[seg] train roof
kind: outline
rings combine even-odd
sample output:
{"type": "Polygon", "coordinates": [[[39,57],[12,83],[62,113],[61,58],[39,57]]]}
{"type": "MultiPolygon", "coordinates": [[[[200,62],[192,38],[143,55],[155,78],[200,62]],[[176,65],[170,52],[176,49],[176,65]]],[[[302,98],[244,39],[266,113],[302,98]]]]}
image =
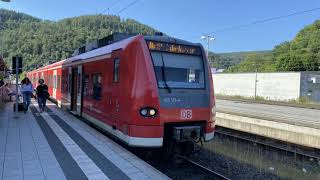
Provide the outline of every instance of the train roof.
{"type": "Polygon", "coordinates": [[[88,59],[101,56],[112,53],[112,51],[125,48],[126,46],[136,38],[142,35],[138,35],[138,36],[129,37],[129,38],[113,43],[87,52],[71,57],[67,59],[66,60],[64,64],[67,64],[86,59],[88,59]]]}
{"type": "Polygon", "coordinates": [[[52,68],[61,66],[64,62],[66,60],[62,60],[57,62],[56,62],[52,64],[50,64],[46,66],[41,67],[37,69],[35,69],[29,73],[40,72],[44,70],[46,70],[52,68]]]}

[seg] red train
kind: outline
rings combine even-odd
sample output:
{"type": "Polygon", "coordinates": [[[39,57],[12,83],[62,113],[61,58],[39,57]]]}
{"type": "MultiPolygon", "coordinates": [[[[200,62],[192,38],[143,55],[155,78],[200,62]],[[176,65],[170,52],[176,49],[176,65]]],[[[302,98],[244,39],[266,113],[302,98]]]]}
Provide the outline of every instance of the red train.
{"type": "Polygon", "coordinates": [[[113,35],[78,49],[76,54],[72,57],[27,73],[27,75],[35,87],[39,78],[43,78],[48,86],[51,98],[55,100],[59,106],[83,117],[131,146],[144,147],[160,147],[167,143],[174,142],[183,142],[201,140],[209,141],[213,138],[215,126],[215,101],[211,74],[209,66],[204,50],[201,45],[165,36],[127,36],[113,35]]]}

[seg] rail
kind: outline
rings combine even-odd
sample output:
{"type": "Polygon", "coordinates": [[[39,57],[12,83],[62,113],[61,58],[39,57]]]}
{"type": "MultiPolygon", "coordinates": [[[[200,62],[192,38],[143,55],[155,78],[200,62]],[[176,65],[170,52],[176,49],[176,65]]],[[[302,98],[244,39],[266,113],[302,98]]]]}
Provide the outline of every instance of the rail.
{"type": "Polygon", "coordinates": [[[228,128],[221,128],[220,126],[220,130],[216,130],[215,134],[219,134],[241,140],[257,144],[279,150],[291,153],[295,155],[299,155],[315,159],[320,159],[320,152],[318,149],[305,147],[299,145],[291,144],[286,143],[286,146],[282,145],[285,142],[277,140],[274,139],[275,142],[266,141],[265,139],[271,139],[269,138],[264,137],[260,136],[257,136],[253,134],[242,132],[238,132],[239,133],[238,135],[236,130],[231,130],[231,128],[229,133],[227,129],[228,128]],[[254,136],[255,138],[251,137],[254,136]]]}
{"type": "Polygon", "coordinates": [[[185,156],[179,156],[177,157],[183,160],[188,163],[189,163],[194,166],[201,169],[208,174],[213,175],[211,176],[215,178],[213,179],[220,179],[227,180],[231,180],[231,179],[219,173],[204,166],[192,160],[185,156]]]}

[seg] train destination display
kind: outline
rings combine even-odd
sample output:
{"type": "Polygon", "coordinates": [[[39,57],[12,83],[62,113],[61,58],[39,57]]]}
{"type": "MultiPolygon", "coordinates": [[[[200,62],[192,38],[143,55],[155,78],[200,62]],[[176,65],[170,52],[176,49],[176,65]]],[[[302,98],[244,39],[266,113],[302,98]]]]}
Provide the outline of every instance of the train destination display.
{"type": "Polygon", "coordinates": [[[191,46],[185,45],[175,44],[162,42],[152,41],[147,41],[148,46],[150,50],[159,51],[163,51],[173,53],[185,54],[194,55],[201,55],[201,49],[198,47],[191,46]]]}

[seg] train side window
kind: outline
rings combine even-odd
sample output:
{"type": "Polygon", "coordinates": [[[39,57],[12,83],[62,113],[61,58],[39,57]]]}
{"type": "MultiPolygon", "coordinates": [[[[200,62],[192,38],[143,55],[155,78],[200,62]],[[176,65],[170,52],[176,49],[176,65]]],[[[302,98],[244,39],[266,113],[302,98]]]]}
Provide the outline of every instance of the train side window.
{"type": "Polygon", "coordinates": [[[59,74],[57,77],[57,89],[60,89],[61,84],[60,80],[61,82],[61,76],[59,74]]]}
{"type": "Polygon", "coordinates": [[[92,79],[93,86],[91,87],[93,88],[92,91],[92,98],[96,100],[101,100],[102,94],[102,85],[101,81],[102,81],[100,72],[99,74],[93,74],[92,79]]]}
{"type": "Polygon", "coordinates": [[[115,83],[119,82],[119,73],[120,59],[119,58],[115,58],[114,61],[114,73],[113,82],[115,83]]]}
{"type": "Polygon", "coordinates": [[[48,75],[47,80],[47,86],[50,87],[51,87],[50,79],[50,75],[48,75]]]}
{"type": "Polygon", "coordinates": [[[70,74],[68,74],[68,93],[71,93],[72,81],[72,75],[70,74]]]}
{"type": "Polygon", "coordinates": [[[53,77],[54,76],[50,75],[50,80],[49,78],[50,83],[50,87],[53,88],[53,77]]]}
{"type": "Polygon", "coordinates": [[[89,96],[89,75],[85,74],[84,77],[84,84],[83,82],[84,87],[83,90],[84,90],[83,94],[85,98],[88,94],[89,96]]]}
{"type": "Polygon", "coordinates": [[[52,89],[52,83],[53,85],[52,80],[52,76],[51,74],[49,78],[50,86],[52,89]]]}
{"type": "Polygon", "coordinates": [[[50,75],[50,80],[49,78],[51,88],[53,88],[53,77],[54,76],[50,75]]]}
{"type": "Polygon", "coordinates": [[[55,74],[53,77],[53,82],[54,80],[53,84],[53,88],[56,89],[57,89],[57,76],[55,74]]]}

